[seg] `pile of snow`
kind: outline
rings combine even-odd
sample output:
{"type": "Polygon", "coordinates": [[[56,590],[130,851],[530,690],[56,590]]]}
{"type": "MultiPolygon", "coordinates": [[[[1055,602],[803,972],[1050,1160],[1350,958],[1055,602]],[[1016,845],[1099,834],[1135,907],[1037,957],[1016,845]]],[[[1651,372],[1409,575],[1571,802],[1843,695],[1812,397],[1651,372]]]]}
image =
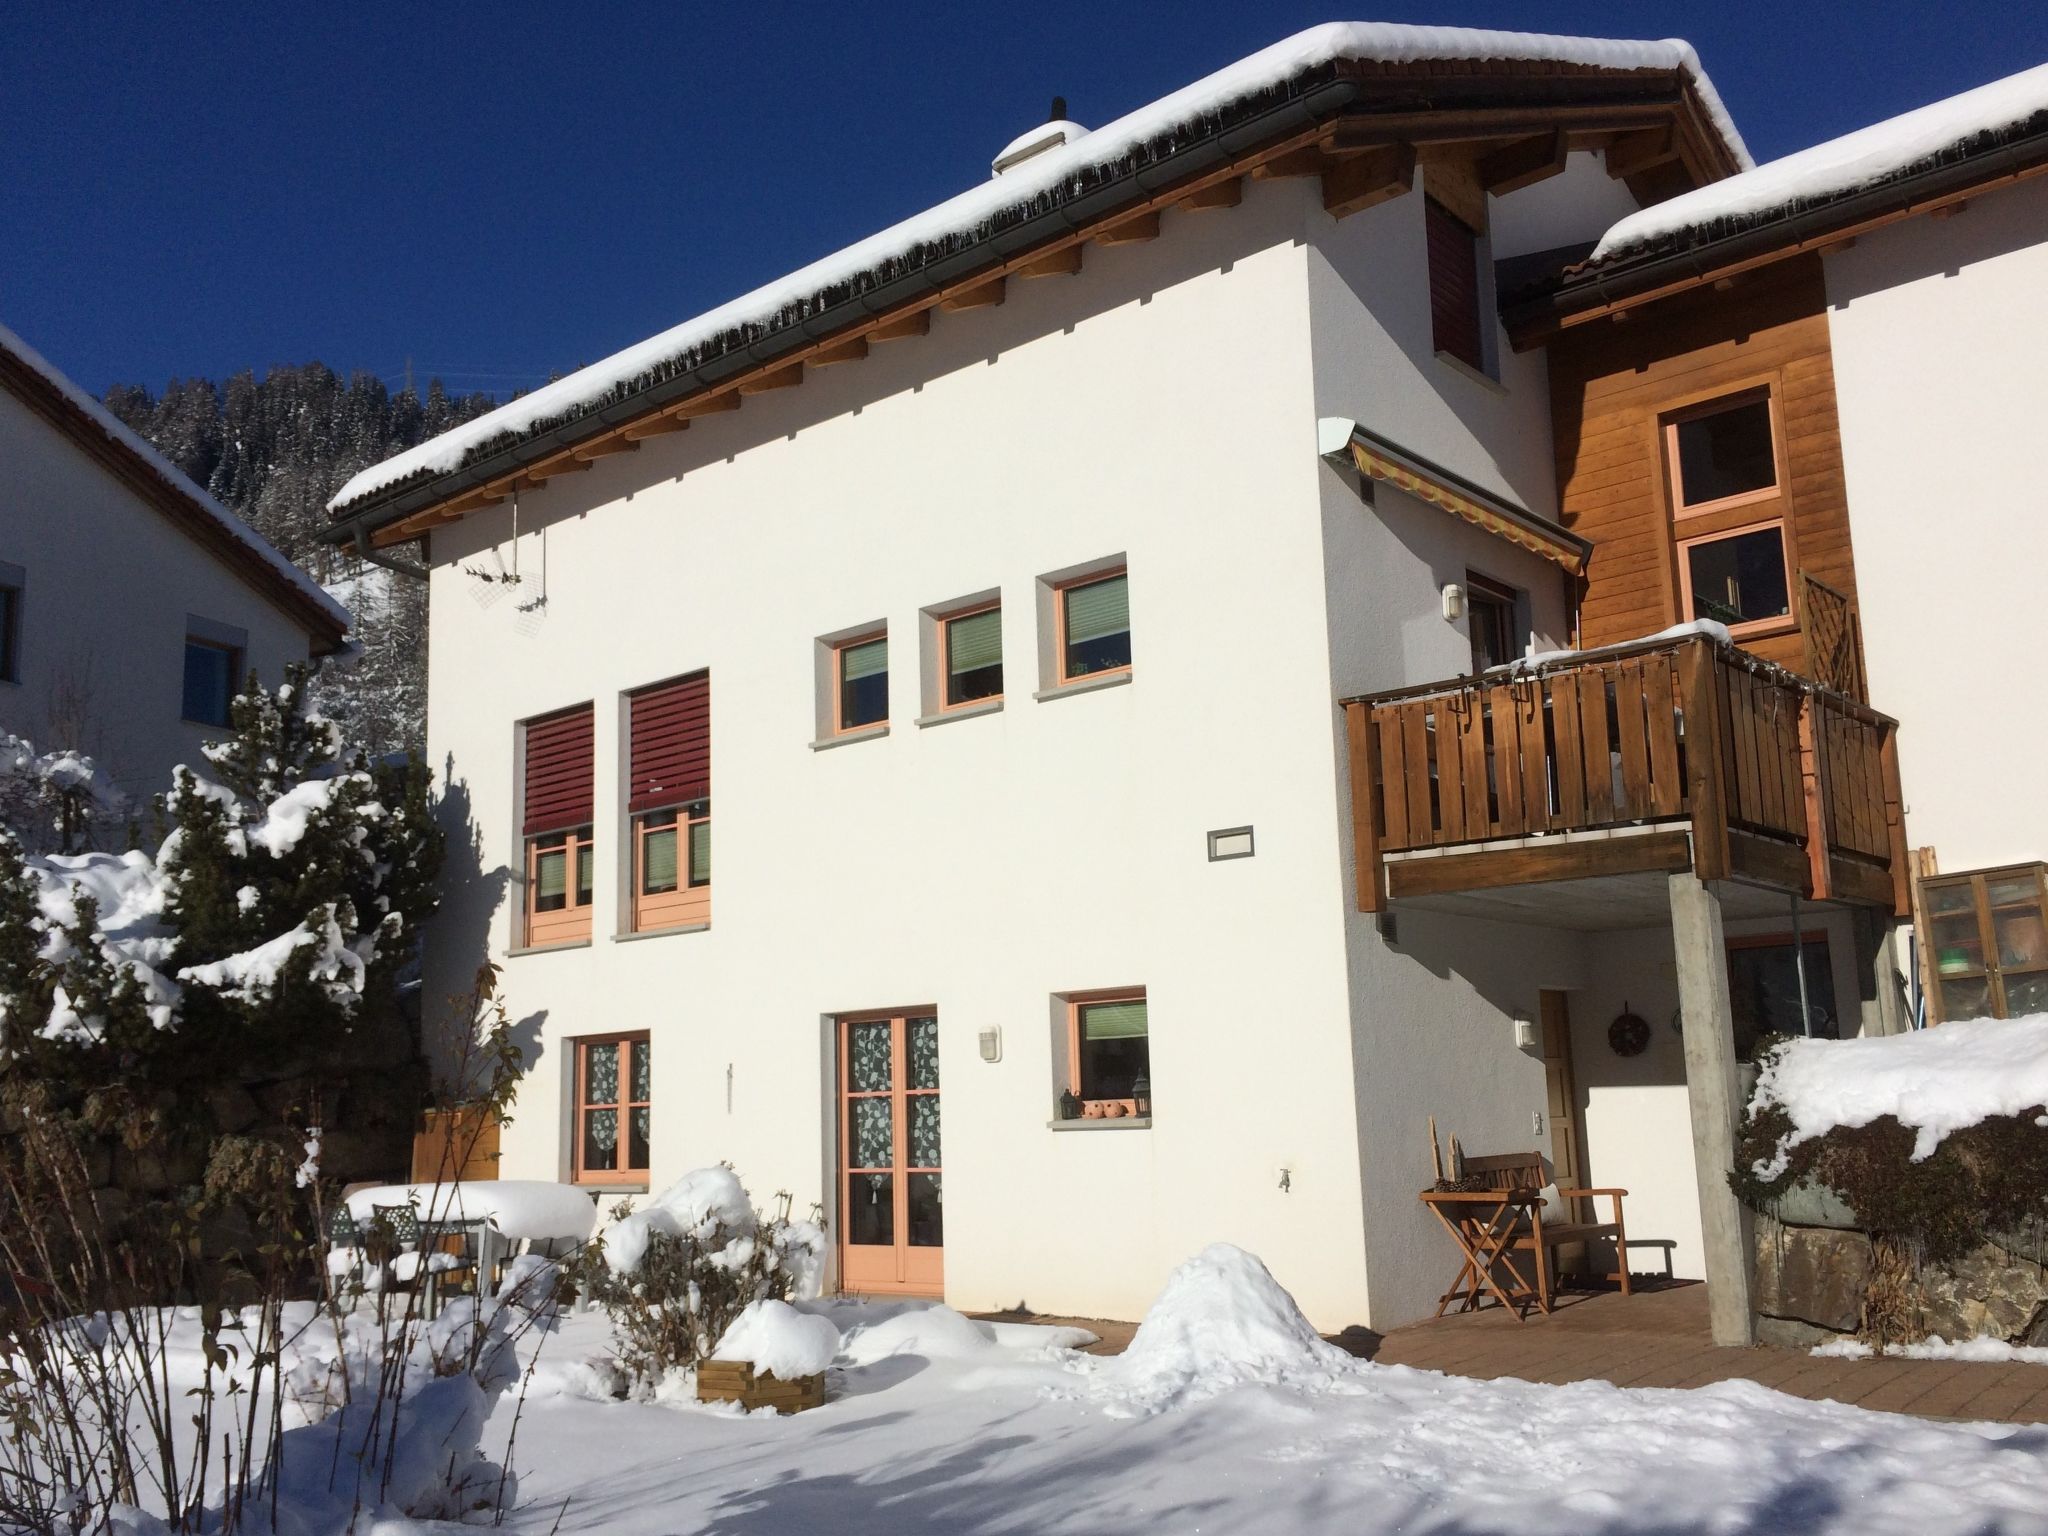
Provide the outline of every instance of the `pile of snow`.
{"type": "Polygon", "coordinates": [[[840,1333],[828,1317],[800,1311],[780,1300],[765,1299],[752,1302],[736,1319],[711,1354],[713,1359],[751,1364],[757,1372],[788,1381],[825,1372],[840,1349],[840,1333]]]}
{"type": "MultiPolygon", "coordinates": [[[[81,900],[90,897],[97,908],[95,939],[109,964],[131,971],[142,989],[149,1018],[157,1029],[170,1027],[182,992],[169,972],[177,937],[165,919],[169,891],[155,861],[144,851],[117,854],[53,855],[25,860],[26,873],[37,888],[36,903],[43,934],[38,957],[58,967],[72,959],[74,945],[65,930],[78,922],[81,900]]],[[[60,984],[39,1033],[51,1039],[88,1039],[97,1033],[101,1021],[83,1017],[60,984]]]]}
{"type": "Polygon", "coordinates": [[[1634,213],[1608,229],[1590,258],[1597,263],[1710,226],[1743,227],[1854,193],[1954,155],[1973,140],[2010,130],[2048,113],[2048,65],[2042,65],[1822,143],[1634,213]]]}
{"type": "MultiPolygon", "coordinates": [[[[1775,1105],[1793,1124],[1770,1158],[1755,1164],[1755,1176],[1768,1182],[1783,1175],[1792,1149],[1837,1127],[1857,1128],[1889,1116],[1916,1133],[1912,1161],[1926,1160],[1947,1135],[1997,1116],[2014,1116],[2048,1107],[2048,1014],[2015,1018],[1960,1021],[1905,1034],[1843,1040],[1797,1039],[1778,1047],[1760,1072],[1752,1102],[1754,1113],[1775,1105]]],[[[2035,1122],[2048,1127],[2048,1114],[2035,1122]]]]}
{"type": "Polygon", "coordinates": [[[589,1192],[572,1186],[542,1180],[488,1180],[478,1181],[371,1186],[353,1191],[346,1202],[356,1221],[368,1223],[377,1207],[412,1205],[425,1219],[456,1222],[489,1221],[499,1233],[510,1240],[582,1242],[595,1226],[597,1211],[589,1192]]]}
{"type": "MultiPolygon", "coordinates": [[[[2048,1365],[2048,1347],[2013,1344],[1989,1335],[1982,1335],[1951,1343],[1936,1335],[1918,1342],[1890,1347],[1881,1352],[1884,1358],[1993,1363],[2024,1363],[2048,1365]]],[[[1881,1353],[1868,1344],[1853,1338],[1843,1338],[1815,1346],[1810,1353],[1820,1357],[1866,1359],[1881,1353]]]]}
{"type": "Polygon", "coordinates": [[[1097,1373],[1093,1386],[1112,1416],[1140,1417],[1201,1402],[1244,1384],[1281,1385],[1303,1390],[1342,1391],[1359,1376],[1359,1361],[1320,1338],[1288,1293],[1255,1256],[1233,1245],[1217,1242],[1176,1269],[1142,1321],[1127,1350],[1097,1373]]]}
{"type": "MultiPolygon", "coordinates": [[[[644,1263],[651,1238],[657,1233],[690,1241],[707,1250],[711,1262],[736,1271],[754,1258],[762,1223],[737,1175],[729,1166],[715,1165],[690,1172],[645,1206],[612,1223],[602,1234],[606,1263],[615,1275],[633,1275],[644,1263]]],[[[792,1294],[800,1297],[817,1296],[822,1281],[825,1240],[823,1230],[809,1220],[773,1223],[769,1268],[785,1268],[792,1275],[792,1294]]]]}
{"type": "Polygon", "coordinates": [[[1098,1336],[1080,1328],[974,1320],[941,1303],[891,1310],[873,1322],[857,1311],[843,1329],[841,1356],[853,1365],[870,1365],[894,1357],[965,1361],[1008,1353],[1043,1359],[1096,1342],[1098,1336]]]}
{"type": "Polygon", "coordinates": [[[1186,131],[1222,110],[1338,61],[1401,64],[1442,60],[1561,62],[1597,68],[1682,71],[1690,77],[1715,128],[1740,165],[1753,162],[1691,45],[1680,40],[1638,41],[1387,23],[1330,23],[1300,32],[1091,132],[1045,151],[939,205],[354,475],[328,504],[335,511],[411,477],[452,472],[486,444],[585,413],[636,380],[674,369],[690,355],[735,332],[751,342],[790,312],[808,313],[825,293],[886,265],[915,261],[924,250],[989,228],[994,220],[1118,162],[1139,148],[1186,131]]]}

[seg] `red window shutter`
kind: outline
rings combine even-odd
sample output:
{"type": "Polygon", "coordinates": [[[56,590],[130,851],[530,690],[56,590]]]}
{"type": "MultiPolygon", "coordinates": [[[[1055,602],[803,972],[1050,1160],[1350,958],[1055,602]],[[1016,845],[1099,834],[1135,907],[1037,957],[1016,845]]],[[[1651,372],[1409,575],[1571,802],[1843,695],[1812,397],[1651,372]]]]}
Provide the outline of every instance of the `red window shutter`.
{"type": "Polygon", "coordinates": [[[710,797],[709,673],[701,673],[633,694],[630,704],[630,773],[628,811],[637,812],[710,797]]]}
{"type": "Polygon", "coordinates": [[[1434,347],[1476,368],[1484,369],[1481,325],[1477,235],[1461,220],[1436,200],[1424,197],[1434,347]]]}
{"type": "Polygon", "coordinates": [[[532,720],[525,725],[524,835],[530,836],[576,827],[592,822],[594,801],[593,770],[594,724],[593,705],[587,705],[532,720]]]}

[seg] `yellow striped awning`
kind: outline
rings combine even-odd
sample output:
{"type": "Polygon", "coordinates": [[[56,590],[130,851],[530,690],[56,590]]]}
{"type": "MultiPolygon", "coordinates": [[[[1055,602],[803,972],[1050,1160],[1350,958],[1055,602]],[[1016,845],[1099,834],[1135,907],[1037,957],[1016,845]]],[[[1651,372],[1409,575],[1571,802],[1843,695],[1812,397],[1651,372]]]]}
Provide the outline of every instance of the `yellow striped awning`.
{"type": "Polygon", "coordinates": [[[1350,455],[1360,471],[1373,479],[1385,481],[1470,523],[1549,560],[1575,576],[1584,573],[1586,555],[1584,547],[1568,535],[1547,532],[1543,527],[1506,515],[1440,479],[1421,472],[1355,436],[1347,444],[1350,455]]]}

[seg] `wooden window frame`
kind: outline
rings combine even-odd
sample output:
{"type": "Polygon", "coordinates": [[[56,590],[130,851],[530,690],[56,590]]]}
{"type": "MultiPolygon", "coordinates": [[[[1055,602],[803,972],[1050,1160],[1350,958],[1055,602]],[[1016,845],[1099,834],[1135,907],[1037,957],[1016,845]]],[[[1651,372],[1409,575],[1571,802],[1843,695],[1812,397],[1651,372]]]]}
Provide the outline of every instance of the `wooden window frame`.
{"type": "MultiPolygon", "coordinates": [[[[1523,594],[1519,589],[1468,568],[1466,572],[1468,640],[1476,640],[1473,630],[1478,605],[1472,600],[1476,594],[1488,605],[1504,605],[1507,610],[1509,627],[1506,649],[1512,652],[1517,636],[1515,626],[1520,613],[1523,594]]],[[[1474,676],[1482,675],[1474,657],[1474,676]]],[[[1515,659],[1511,653],[1506,659],[1510,661],[1515,659]]]]}
{"type": "Polygon", "coordinates": [[[883,716],[878,720],[855,726],[845,726],[844,682],[843,666],[846,653],[851,649],[889,638],[887,625],[883,624],[865,632],[829,643],[832,656],[830,697],[828,702],[831,734],[834,738],[862,736],[886,730],[890,723],[890,712],[886,694],[888,678],[893,670],[893,656],[890,671],[885,671],[885,703],[883,716]]]}
{"type": "Polygon", "coordinates": [[[709,924],[711,914],[711,879],[698,883],[691,878],[690,837],[692,829],[711,825],[710,801],[705,799],[643,810],[632,817],[633,868],[632,873],[632,932],[644,932],[709,924]],[[648,893],[645,889],[645,843],[650,833],[674,829],[677,835],[677,887],[671,892],[648,893]],[[673,818],[668,826],[653,825],[656,818],[673,818]]]}
{"type": "Polygon", "coordinates": [[[1425,262],[1430,314],[1432,351],[1438,358],[1447,359],[1487,379],[1497,381],[1489,332],[1489,325],[1498,323],[1497,314],[1489,314],[1489,283],[1484,193],[1469,181],[1463,188],[1443,184],[1458,173],[1453,166],[1441,161],[1425,169],[1424,213],[1425,262]],[[1432,208],[1469,240],[1472,275],[1472,341],[1477,355],[1469,358],[1445,342],[1452,339],[1438,333],[1436,318],[1438,292],[1430,213],[1432,208]],[[1477,204],[1462,211],[1453,202],[1467,202],[1476,194],[1477,204]],[[1431,192],[1428,183],[1433,174],[1440,185],[1431,192]],[[1479,216],[1477,222],[1470,216],[1475,210],[1479,216]]]}
{"type": "Polygon", "coordinates": [[[2048,968],[2040,965],[2007,966],[1997,960],[1997,929],[1988,893],[1991,883],[2032,878],[2038,892],[2044,921],[2048,921],[2048,863],[2032,862],[1918,877],[1914,882],[1914,929],[1922,959],[1922,988],[1929,1024],[1949,1022],[1942,985],[1945,980],[1985,980],[1991,1018],[2012,1018],[2005,987],[2005,974],[2008,970],[2028,974],[2048,968]],[[1927,897],[1929,889],[1965,887],[1971,891],[1982,961],[1976,968],[1945,974],[1940,971],[1933,933],[1934,918],[1927,897]]]}
{"type": "Polygon", "coordinates": [[[1121,577],[1129,579],[1128,562],[1120,562],[1114,565],[1062,580],[1052,584],[1055,673],[1059,686],[1091,682],[1103,678],[1131,674],[1134,662],[1073,675],[1068,671],[1067,596],[1070,591],[1121,577]]]}
{"type": "Polygon", "coordinates": [[[1106,1106],[1119,1103],[1128,1117],[1138,1114],[1135,1098],[1093,1100],[1082,1097],[1081,1074],[1081,1009],[1092,1005],[1123,1002],[1144,1002],[1148,1004],[1147,1032],[1149,1077],[1149,1001],[1145,987],[1105,989],[1066,995],[1067,1057],[1067,1090],[1081,1100],[1084,1109],[1091,1104],[1106,1106]]]}
{"type": "Polygon", "coordinates": [[[582,1186],[643,1185],[649,1182],[650,1169],[622,1167],[610,1170],[590,1170],[583,1167],[584,1117],[590,1109],[615,1108],[619,1114],[618,1137],[621,1164],[629,1158],[630,1134],[628,1118],[632,1109],[643,1107],[650,1109],[650,1164],[652,1135],[651,1096],[646,1100],[634,1100],[631,1095],[631,1049],[651,1044],[647,1030],[573,1037],[575,1082],[571,1121],[571,1156],[572,1182],[582,1186]],[[587,1053],[592,1046],[620,1045],[619,1098],[611,1103],[592,1105],[587,1100],[587,1053]]]}
{"type": "Polygon", "coordinates": [[[1727,390],[1665,410],[1659,416],[1673,523],[1679,523],[1784,497],[1786,477],[1785,446],[1778,380],[1772,379],[1727,390]],[[1770,485],[1705,502],[1689,503],[1685,500],[1678,432],[1682,424],[1743,407],[1761,398],[1767,406],[1773,461],[1773,480],[1770,485]]]}
{"type": "Polygon", "coordinates": [[[236,678],[244,670],[243,647],[208,639],[188,632],[184,638],[184,648],[181,654],[181,719],[186,723],[221,729],[232,728],[232,706],[236,696],[236,678]],[[220,719],[209,719],[186,714],[183,681],[182,658],[195,647],[224,654],[228,658],[227,685],[220,719]]]}
{"type": "MultiPolygon", "coordinates": [[[[1836,1000],[1835,1038],[1852,1038],[1843,1032],[1847,1026],[1840,999],[1836,994],[1833,971],[1833,947],[1830,933],[1825,927],[1811,928],[1802,926],[1799,932],[1799,945],[1802,951],[1809,951],[1818,944],[1828,956],[1825,973],[1829,992],[1836,1000]]],[[[1794,944],[1794,933],[1789,928],[1760,933],[1724,936],[1723,949],[1729,953],[1743,949],[1792,948],[1794,944]]]]}
{"type": "Polygon", "coordinates": [[[588,940],[591,936],[591,918],[595,896],[595,870],[590,899],[579,901],[581,859],[586,856],[594,859],[594,828],[588,825],[526,836],[525,840],[525,895],[524,908],[526,948],[588,940]],[[564,849],[567,858],[564,907],[555,911],[539,911],[536,905],[539,895],[538,866],[540,854],[554,851],[558,846],[564,849]]]}
{"type": "Polygon", "coordinates": [[[992,611],[1000,614],[1003,602],[998,598],[936,615],[937,642],[936,713],[942,714],[987,707],[1003,701],[1007,692],[1009,660],[1006,651],[998,662],[1004,669],[1003,685],[995,693],[955,704],[949,698],[952,672],[950,666],[951,626],[957,621],[978,616],[992,611]]]}
{"type": "Polygon", "coordinates": [[[1764,617],[1726,626],[1732,638],[1753,637],[1787,632],[1797,628],[1798,618],[1795,568],[1787,520],[1781,515],[1725,529],[1703,531],[1678,539],[1675,546],[1680,600],[1680,622],[1690,622],[1694,617],[1694,597],[1688,552],[1701,545],[1724,542],[1746,535],[1775,530],[1778,534],[1787,598],[1787,611],[1783,614],[1764,617]]]}

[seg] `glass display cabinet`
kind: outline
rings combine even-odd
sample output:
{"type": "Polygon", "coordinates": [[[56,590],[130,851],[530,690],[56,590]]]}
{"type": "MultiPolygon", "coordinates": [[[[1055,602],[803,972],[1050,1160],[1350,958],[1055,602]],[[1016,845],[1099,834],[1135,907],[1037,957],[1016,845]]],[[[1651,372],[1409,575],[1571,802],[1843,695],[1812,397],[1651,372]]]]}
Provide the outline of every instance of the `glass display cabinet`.
{"type": "Polygon", "coordinates": [[[2048,1013],[2048,865],[2037,863],[1923,878],[1920,882],[1917,921],[1927,977],[1930,1022],[2048,1013]]]}

